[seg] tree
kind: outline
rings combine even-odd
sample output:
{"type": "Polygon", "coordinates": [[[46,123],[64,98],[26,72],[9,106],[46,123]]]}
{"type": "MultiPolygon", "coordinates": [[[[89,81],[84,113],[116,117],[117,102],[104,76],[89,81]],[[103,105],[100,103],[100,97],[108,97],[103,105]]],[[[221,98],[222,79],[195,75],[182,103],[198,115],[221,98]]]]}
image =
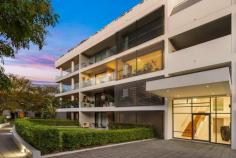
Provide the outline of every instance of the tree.
{"type": "MultiPolygon", "coordinates": [[[[59,15],[55,14],[52,8],[50,0],[0,0],[0,58],[2,59],[2,63],[4,63],[3,57],[14,57],[19,49],[29,49],[31,44],[37,45],[41,50],[45,43],[45,38],[48,33],[47,28],[50,26],[54,27],[58,21],[59,15]]],[[[4,73],[3,68],[1,68],[0,73],[0,88],[6,88],[6,86],[9,81],[7,77],[4,73]]]]}
{"type": "Polygon", "coordinates": [[[58,104],[58,102],[54,95],[57,91],[57,87],[41,87],[33,86],[30,81],[24,78],[20,78],[10,74],[9,78],[11,82],[11,87],[7,90],[0,90],[0,113],[4,110],[9,110],[13,112],[17,110],[18,109],[20,109],[26,112],[27,111],[39,112],[41,113],[45,111],[45,109],[49,109],[50,116],[54,115],[53,114],[53,108],[55,109],[58,104]]]}

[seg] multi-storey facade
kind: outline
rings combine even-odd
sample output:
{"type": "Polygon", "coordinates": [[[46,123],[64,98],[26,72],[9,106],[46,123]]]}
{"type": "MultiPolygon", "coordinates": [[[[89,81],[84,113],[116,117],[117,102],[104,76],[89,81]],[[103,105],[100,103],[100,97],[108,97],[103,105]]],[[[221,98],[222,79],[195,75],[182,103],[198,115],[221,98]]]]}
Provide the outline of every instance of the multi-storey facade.
{"type": "Polygon", "coordinates": [[[236,135],[232,134],[236,132],[236,0],[145,0],[123,16],[109,24],[105,28],[81,43],[56,61],[55,65],[62,74],[55,80],[59,83],[60,93],[55,96],[60,98],[63,104],[57,111],[57,116],[78,120],[83,125],[101,128],[106,128],[110,122],[122,123],[149,124],[153,125],[158,136],[167,139],[174,138],[205,141],[214,143],[231,144],[232,148],[236,149],[236,135]]]}

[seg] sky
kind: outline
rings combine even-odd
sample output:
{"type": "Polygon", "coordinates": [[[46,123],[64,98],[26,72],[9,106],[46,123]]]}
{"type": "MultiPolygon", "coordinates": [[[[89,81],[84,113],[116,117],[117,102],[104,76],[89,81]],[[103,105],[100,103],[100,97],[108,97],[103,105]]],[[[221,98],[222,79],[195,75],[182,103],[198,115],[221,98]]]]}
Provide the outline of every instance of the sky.
{"type": "Polygon", "coordinates": [[[81,41],[89,37],[120,16],[142,1],[143,0],[51,0],[54,11],[60,16],[59,23],[53,28],[48,28],[49,33],[46,39],[46,44],[42,50],[40,50],[35,46],[31,46],[30,50],[20,50],[17,54],[14,59],[10,58],[5,59],[4,69],[7,74],[14,74],[18,76],[24,77],[31,80],[35,84],[43,84],[41,85],[55,84],[55,78],[58,74],[58,71],[54,68],[54,64],[55,60],[72,48],[81,41]]]}

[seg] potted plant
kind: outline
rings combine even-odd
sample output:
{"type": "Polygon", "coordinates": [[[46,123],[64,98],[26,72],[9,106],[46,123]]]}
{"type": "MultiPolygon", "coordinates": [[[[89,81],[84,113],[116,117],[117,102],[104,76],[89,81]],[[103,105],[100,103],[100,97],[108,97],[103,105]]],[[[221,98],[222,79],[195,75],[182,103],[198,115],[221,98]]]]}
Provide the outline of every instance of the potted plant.
{"type": "Polygon", "coordinates": [[[113,106],[114,106],[114,97],[113,97],[110,95],[108,95],[107,98],[108,103],[110,107],[113,106]]]}
{"type": "Polygon", "coordinates": [[[95,102],[93,101],[90,102],[90,107],[95,107],[95,102]]]}

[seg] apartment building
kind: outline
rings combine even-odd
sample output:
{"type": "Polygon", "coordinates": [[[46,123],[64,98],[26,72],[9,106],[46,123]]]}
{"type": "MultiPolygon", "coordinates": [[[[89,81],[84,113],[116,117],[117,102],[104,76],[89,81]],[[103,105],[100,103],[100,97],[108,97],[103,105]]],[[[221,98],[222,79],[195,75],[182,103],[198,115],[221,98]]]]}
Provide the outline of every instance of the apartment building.
{"type": "Polygon", "coordinates": [[[56,61],[55,65],[61,75],[55,80],[59,84],[60,92],[55,96],[60,98],[62,102],[61,106],[57,111],[57,117],[77,120],[84,126],[99,128],[107,128],[108,124],[114,122],[118,123],[149,124],[154,126],[157,137],[168,139],[182,139],[204,141],[212,143],[227,144],[236,149],[236,125],[236,0],[145,0],[122,16],[109,24],[104,28],[66,53],[56,61]]]}

